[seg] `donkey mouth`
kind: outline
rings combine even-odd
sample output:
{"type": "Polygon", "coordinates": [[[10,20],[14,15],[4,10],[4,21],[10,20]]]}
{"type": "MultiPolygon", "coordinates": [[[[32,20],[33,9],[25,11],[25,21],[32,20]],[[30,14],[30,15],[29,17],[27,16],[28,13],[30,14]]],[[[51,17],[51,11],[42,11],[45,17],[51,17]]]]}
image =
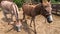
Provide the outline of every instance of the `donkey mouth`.
{"type": "Polygon", "coordinates": [[[47,19],[48,24],[49,23],[52,23],[54,21],[50,21],[47,19]]]}
{"type": "Polygon", "coordinates": [[[53,22],[54,21],[49,18],[47,18],[47,22],[50,23],[51,23],[53,22]]]}
{"type": "Polygon", "coordinates": [[[52,15],[48,15],[50,16],[47,16],[47,20],[49,24],[50,23],[54,20],[53,19],[52,15]]]}

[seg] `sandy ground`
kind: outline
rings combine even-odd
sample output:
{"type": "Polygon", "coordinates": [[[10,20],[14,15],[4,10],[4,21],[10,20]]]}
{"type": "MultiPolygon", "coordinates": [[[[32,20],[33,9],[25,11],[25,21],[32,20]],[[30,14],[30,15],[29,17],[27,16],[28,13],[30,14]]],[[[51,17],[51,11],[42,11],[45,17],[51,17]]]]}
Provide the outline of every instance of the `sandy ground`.
{"type": "MultiPolygon", "coordinates": [[[[51,23],[49,24],[46,20],[45,22],[45,18],[41,15],[37,15],[39,16],[36,16],[35,22],[36,26],[35,26],[37,34],[60,34],[60,16],[54,15],[53,16],[54,21],[51,23]]],[[[7,20],[6,22],[4,16],[1,10],[0,13],[0,34],[34,34],[34,27],[32,22],[32,27],[30,27],[30,19],[31,21],[30,17],[25,18],[27,19],[27,24],[25,23],[21,26],[23,26],[21,30],[21,32],[17,32],[13,27],[13,25],[8,25],[8,24],[7,20]]],[[[22,19],[23,18],[22,13],[24,12],[20,11],[19,15],[20,13],[19,18],[22,19]]]]}

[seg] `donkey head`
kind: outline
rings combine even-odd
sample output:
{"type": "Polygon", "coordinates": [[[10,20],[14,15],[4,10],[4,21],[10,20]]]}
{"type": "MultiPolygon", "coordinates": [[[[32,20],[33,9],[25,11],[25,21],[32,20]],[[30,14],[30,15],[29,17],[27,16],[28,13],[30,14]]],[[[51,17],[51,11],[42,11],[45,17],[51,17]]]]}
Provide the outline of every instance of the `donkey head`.
{"type": "Polygon", "coordinates": [[[48,22],[51,23],[53,20],[51,10],[52,12],[51,3],[49,1],[51,0],[47,0],[45,4],[45,2],[42,3],[42,7],[44,11],[44,13],[46,17],[48,22]]]}

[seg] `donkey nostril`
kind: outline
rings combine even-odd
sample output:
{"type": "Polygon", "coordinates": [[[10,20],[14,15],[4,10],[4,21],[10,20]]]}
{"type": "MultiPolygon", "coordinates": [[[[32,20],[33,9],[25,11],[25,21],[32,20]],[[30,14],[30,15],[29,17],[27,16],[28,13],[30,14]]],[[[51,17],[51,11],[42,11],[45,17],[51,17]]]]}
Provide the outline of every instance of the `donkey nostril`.
{"type": "Polygon", "coordinates": [[[50,24],[52,21],[49,21],[50,24]]]}
{"type": "Polygon", "coordinates": [[[48,23],[52,23],[53,22],[48,20],[48,23]]]}

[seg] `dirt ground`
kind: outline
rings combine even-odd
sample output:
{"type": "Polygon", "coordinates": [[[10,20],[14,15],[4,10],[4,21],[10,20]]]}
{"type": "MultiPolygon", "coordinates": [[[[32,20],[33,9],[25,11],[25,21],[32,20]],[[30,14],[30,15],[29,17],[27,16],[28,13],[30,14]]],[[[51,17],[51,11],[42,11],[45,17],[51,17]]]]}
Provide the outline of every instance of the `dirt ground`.
{"type": "MultiPolygon", "coordinates": [[[[35,25],[37,34],[60,34],[60,16],[54,15],[53,14],[53,19],[54,19],[52,23],[49,24],[46,20],[42,15],[38,15],[38,17],[37,15],[35,21],[36,27],[35,25]]],[[[30,17],[25,18],[27,19],[27,24],[23,23],[25,24],[21,26],[23,26],[21,30],[21,32],[17,32],[13,27],[13,25],[8,25],[8,24],[7,20],[6,22],[2,11],[0,11],[0,34],[34,34],[34,27],[32,22],[32,27],[30,27],[30,19],[31,21],[30,17]]],[[[20,11],[19,16],[20,20],[21,19],[23,18],[22,13],[24,12],[20,11]]]]}

